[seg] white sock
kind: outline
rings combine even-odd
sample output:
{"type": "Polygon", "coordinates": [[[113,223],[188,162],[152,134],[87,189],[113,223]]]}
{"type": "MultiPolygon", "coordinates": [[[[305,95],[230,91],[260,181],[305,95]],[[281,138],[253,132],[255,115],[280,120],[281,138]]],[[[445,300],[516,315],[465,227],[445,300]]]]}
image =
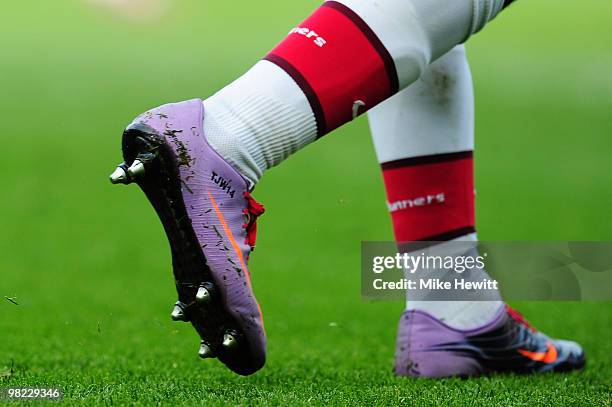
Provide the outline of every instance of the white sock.
{"type": "Polygon", "coordinates": [[[276,65],[266,60],[259,62],[244,75],[231,84],[204,101],[204,133],[211,145],[254,185],[260,178],[265,170],[277,165],[295,152],[314,141],[316,137],[316,125],[313,113],[304,94],[292,78],[276,65]]]}
{"type": "Polygon", "coordinates": [[[244,75],[205,101],[205,133],[211,145],[254,185],[265,170],[274,166],[319,137],[350,120],[417,80],[427,65],[479,30],[501,10],[504,0],[381,0],[374,2],[343,0],[338,2],[328,1],[301,25],[290,33],[285,41],[244,75]]]}
{"type": "MultiPolygon", "coordinates": [[[[404,210],[392,213],[397,241],[422,240],[438,240],[431,237],[447,236],[439,240],[476,241],[472,215],[457,224],[447,221],[443,217],[462,218],[462,214],[451,208],[460,200],[467,200],[459,206],[474,211],[473,197],[449,191],[457,185],[448,185],[457,180],[471,186],[474,180],[469,175],[445,176],[440,177],[439,172],[457,170],[457,157],[464,161],[462,168],[472,159],[469,154],[474,148],[474,106],[471,74],[463,46],[458,46],[429,66],[419,81],[369,112],[369,119],[374,143],[379,161],[383,166],[388,193],[392,200],[416,198],[412,194],[421,195],[420,191],[445,194],[444,202],[437,205],[415,208],[406,205],[404,210]],[[423,162],[442,168],[435,171],[423,162]]],[[[417,309],[428,313],[457,329],[467,330],[481,326],[491,321],[503,306],[498,292],[498,301],[409,301],[406,309],[417,309]]]]}

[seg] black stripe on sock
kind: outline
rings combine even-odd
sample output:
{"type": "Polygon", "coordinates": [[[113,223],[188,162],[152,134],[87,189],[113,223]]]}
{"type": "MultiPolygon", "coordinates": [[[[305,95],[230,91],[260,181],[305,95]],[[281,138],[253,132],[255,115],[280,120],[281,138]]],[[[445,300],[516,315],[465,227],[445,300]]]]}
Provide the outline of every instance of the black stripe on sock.
{"type": "Polygon", "coordinates": [[[395,64],[391,55],[375,33],[367,24],[363,19],[352,10],[339,2],[333,1],[326,1],[322,6],[337,10],[351,20],[361,31],[382,59],[389,79],[391,93],[396,94],[399,90],[399,80],[395,64]]]}
{"type": "Polygon", "coordinates": [[[476,231],[474,226],[468,226],[435,235],[409,242],[398,242],[398,247],[401,252],[409,252],[424,249],[435,245],[440,242],[446,242],[470,234],[475,233],[476,231]]]}
{"type": "Polygon", "coordinates": [[[322,106],[318,97],[313,89],[301,73],[285,59],[275,54],[269,54],[262,59],[264,59],[275,64],[285,71],[297,84],[305,95],[313,111],[315,118],[317,129],[317,138],[319,138],[327,132],[326,130],[327,126],[322,106]]]}
{"type": "Polygon", "coordinates": [[[468,234],[475,233],[476,231],[474,226],[467,226],[435,235],[424,238],[418,241],[427,241],[440,242],[449,241],[460,237],[468,234]]]}
{"type": "Polygon", "coordinates": [[[505,0],[503,7],[504,8],[505,8],[515,1],[516,0],[505,0]]]}
{"type": "Polygon", "coordinates": [[[473,151],[460,151],[462,152],[457,152],[413,157],[387,162],[381,164],[382,169],[385,170],[414,166],[454,161],[473,157],[473,151]]]}

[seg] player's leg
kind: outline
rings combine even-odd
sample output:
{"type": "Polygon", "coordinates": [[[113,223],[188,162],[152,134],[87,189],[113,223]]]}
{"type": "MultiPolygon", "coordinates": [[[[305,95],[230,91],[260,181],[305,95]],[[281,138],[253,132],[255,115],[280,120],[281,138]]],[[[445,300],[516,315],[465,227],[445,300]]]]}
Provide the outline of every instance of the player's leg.
{"type": "Polygon", "coordinates": [[[206,112],[205,131],[212,146],[253,183],[257,182],[265,170],[277,165],[293,153],[371,108],[416,80],[428,64],[479,30],[501,10],[504,0],[458,0],[454,1],[386,0],[381,1],[342,0],[326,2],[301,24],[291,30],[287,38],[243,76],[204,102],[206,112]]]}
{"type": "MultiPolygon", "coordinates": [[[[463,46],[459,46],[429,66],[419,81],[369,112],[369,119],[377,155],[382,167],[396,240],[400,242],[417,241],[475,241],[473,158],[474,140],[474,104],[471,74],[463,46]]],[[[487,295],[487,301],[411,301],[409,296],[406,310],[400,320],[396,353],[395,370],[398,375],[429,376],[474,375],[495,371],[511,370],[524,372],[580,368],[584,362],[584,355],[577,344],[554,340],[554,350],[548,346],[549,338],[530,331],[515,313],[507,310],[498,293],[494,292],[487,295]],[[533,360],[532,355],[541,356],[541,360],[533,360]],[[527,345],[525,338],[532,338],[527,345]]],[[[429,250],[444,250],[441,243],[429,250]]],[[[479,280],[484,276],[479,271],[479,280]]]]}
{"type": "Polygon", "coordinates": [[[368,1],[345,0],[326,2],[306,20],[290,32],[287,38],[243,76],[204,102],[197,100],[163,106],[140,115],[128,128],[123,137],[124,161],[110,177],[114,183],[137,182],[146,194],[162,220],[172,248],[174,271],[179,298],[172,318],[191,322],[202,338],[201,357],[216,356],[233,370],[242,374],[250,374],[262,367],[265,361],[266,340],[261,313],[251,288],[247,261],[255,240],[255,220],[264,210],[248,193],[265,170],[279,163],[291,154],[379,103],[418,79],[427,65],[479,30],[501,10],[504,0],[392,0],[368,1]]]}
{"type": "MultiPolygon", "coordinates": [[[[429,66],[419,81],[372,110],[368,114],[373,139],[378,159],[381,164],[387,192],[387,200],[393,223],[395,237],[398,242],[425,241],[476,240],[474,205],[473,155],[474,143],[474,106],[471,74],[463,46],[458,46],[443,57],[429,66]]],[[[420,309],[458,329],[470,329],[490,322],[503,306],[502,302],[474,302],[408,301],[407,309],[420,309]]]]}

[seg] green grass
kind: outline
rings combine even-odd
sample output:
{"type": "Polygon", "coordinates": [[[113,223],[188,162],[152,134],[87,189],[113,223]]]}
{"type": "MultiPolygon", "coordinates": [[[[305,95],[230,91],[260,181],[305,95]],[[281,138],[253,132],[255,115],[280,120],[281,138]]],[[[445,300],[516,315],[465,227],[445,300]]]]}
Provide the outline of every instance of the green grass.
{"type": "MultiPolygon", "coordinates": [[[[359,241],[392,239],[381,179],[363,118],[318,142],[266,175],[255,194],[269,209],[261,220],[258,248],[252,259],[254,285],[264,311],[269,338],[269,362],[264,370],[248,379],[232,375],[216,361],[201,362],[197,357],[198,339],[189,326],[169,322],[168,313],[175,298],[168,247],[156,217],[137,188],[111,187],[106,177],[120,159],[119,138],[123,126],[143,110],[162,103],[208,95],[242,73],[320,2],[268,0],[240,8],[231,3],[181,0],[163,22],[133,25],[91,8],[81,1],[36,1],[3,3],[0,19],[0,114],[2,193],[0,201],[0,371],[0,386],[61,386],[70,404],[207,404],[502,405],[610,405],[612,376],[612,305],[608,303],[519,303],[528,318],[547,333],[580,341],[590,357],[586,372],[575,374],[432,381],[396,378],[391,374],[396,324],[403,304],[362,302],[359,295],[359,241]],[[16,296],[18,307],[3,298],[16,296]]],[[[610,170],[612,91],[612,55],[610,51],[612,4],[603,0],[576,2],[520,1],[469,44],[477,96],[477,172],[479,229],[481,239],[611,240],[612,174],[610,170]]]]}

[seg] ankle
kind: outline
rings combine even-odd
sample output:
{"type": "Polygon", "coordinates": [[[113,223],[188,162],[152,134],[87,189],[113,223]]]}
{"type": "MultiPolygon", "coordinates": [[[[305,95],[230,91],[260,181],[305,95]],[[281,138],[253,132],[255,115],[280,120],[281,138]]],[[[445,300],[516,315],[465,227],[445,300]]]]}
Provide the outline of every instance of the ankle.
{"type": "Polygon", "coordinates": [[[256,160],[243,143],[240,135],[240,131],[236,129],[229,123],[230,117],[217,110],[208,100],[204,102],[204,123],[203,127],[205,136],[207,141],[216,152],[224,159],[239,173],[248,181],[251,190],[261,177],[265,168],[259,163],[256,160]]]}

